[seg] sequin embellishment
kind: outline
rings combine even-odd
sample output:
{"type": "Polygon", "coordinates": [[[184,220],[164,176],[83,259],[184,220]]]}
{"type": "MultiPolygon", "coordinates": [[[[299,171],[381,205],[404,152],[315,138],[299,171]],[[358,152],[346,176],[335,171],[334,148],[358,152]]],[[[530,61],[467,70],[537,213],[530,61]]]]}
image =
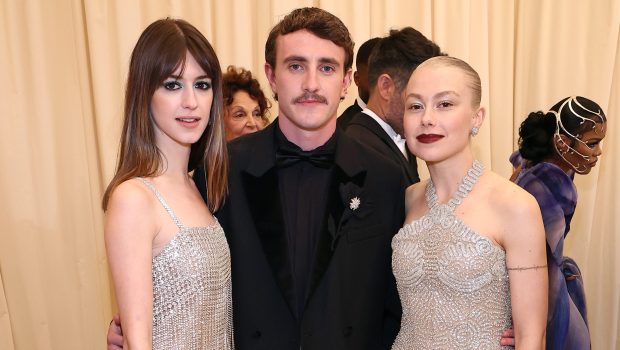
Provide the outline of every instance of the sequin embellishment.
{"type": "Polygon", "coordinates": [[[185,227],[171,209],[153,184],[141,178],[142,182],[153,192],[179,228],[179,232],[152,261],[152,275],[154,299],[153,312],[153,350],[173,350],[233,349],[232,300],[230,253],[223,231],[218,222],[206,227],[185,227]]]}
{"type": "Polygon", "coordinates": [[[473,231],[454,215],[454,210],[471,191],[484,168],[477,160],[462,181],[457,191],[447,204],[440,204],[432,181],[428,182],[426,189],[426,200],[429,210],[428,214],[404,226],[392,240],[393,255],[392,265],[403,309],[401,328],[392,349],[504,349],[499,345],[501,332],[511,326],[511,312],[508,276],[505,263],[505,252],[485,237],[473,231]]]}

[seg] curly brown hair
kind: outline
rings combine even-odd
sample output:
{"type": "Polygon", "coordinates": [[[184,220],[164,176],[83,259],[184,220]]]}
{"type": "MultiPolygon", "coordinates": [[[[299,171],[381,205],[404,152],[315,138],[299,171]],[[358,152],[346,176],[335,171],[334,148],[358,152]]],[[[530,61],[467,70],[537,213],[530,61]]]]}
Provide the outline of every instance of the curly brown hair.
{"type": "Polygon", "coordinates": [[[257,79],[253,78],[251,71],[233,65],[229,65],[222,78],[222,87],[224,106],[230,106],[233,102],[234,94],[239,91],[246,91],[250,97],[258,102],[261,118],[266,125],[268,124],[269,120],[267,113],[271,105],[263,92],[257,79]]]}

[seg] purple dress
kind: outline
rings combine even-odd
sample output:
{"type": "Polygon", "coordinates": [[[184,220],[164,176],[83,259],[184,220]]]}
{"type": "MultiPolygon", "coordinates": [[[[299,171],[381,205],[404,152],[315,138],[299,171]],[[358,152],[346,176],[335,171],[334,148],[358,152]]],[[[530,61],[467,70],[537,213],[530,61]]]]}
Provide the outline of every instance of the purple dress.
{"type": "Polygon", "coordinates": [[[590,349],[590,338],[587,321],[585,297],[581,272],[573,259],[563,256],[564,237],[568,234],[572,217],[576,206],[577,194],[573,181],[574,173],[568,174],[554,164],[543,162],[534,164],[522,158],[518,150],[511,155],[510,160],[515,168],[521,165],[521,169],[514,182],[526,190],[535,197],[541,209],[546,236],[549,283],[549,309],[546,338],[546,349],[573,349],[577,350],[590,349]]]}

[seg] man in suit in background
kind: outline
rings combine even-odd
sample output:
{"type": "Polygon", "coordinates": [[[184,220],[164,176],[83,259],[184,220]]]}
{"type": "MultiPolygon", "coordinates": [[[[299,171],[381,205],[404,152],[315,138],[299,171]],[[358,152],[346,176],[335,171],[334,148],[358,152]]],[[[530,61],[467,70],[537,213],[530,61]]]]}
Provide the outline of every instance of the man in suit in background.
{"type": "Polygon", "coordinates": [[[353,104],[346,109],[338,118],[337,125],[345,130],[348,125],[354,116],[365,108],[369,98],[368,69],[368,59],[371,52],[375,45],[379,40],[379,38],[371,38],[365,42],[359,47],[356,58],[356,70],[354,73],[354,81],[358,89],[358,96],[353,104]]]}
{"type": "MultiPolygon", "coordinates": [[[[264,130],[241,137],[229,143],[230,167],[229,196],[217,216],[227,236],[231,252],[235,343],[237,349],[260,350],[389,349],[399,329],[401,310],[391,266],[391,240],[404,221],[404,183],[384,179],[399,178],[399,167],[347,136],[337,126],[337,107],[350,84],[354,45],[346,27],[336,16],[317,8],[303,8],[292,11],[271,30],[265,48],[265,71],[279,107],[279,117],[264,130]]],[[[197,186],[204,191],[204,173],[197,171],[195,178],[197,186]]]]}
{"type": "Polygon", "coordinates": [[[412,72],[419,64],[429,58],[443,54],[438,46],[418,31],[409,26],[399,30],[391,30],[388,36],[380,39],[373,49],[368,61],[368,75],[370,94],[367,107],[353,117],[346,130],[347,135],[374,149],[399,166],[403,177],[409,185],[419,181],[416,159],[409,151],[405,144],[405,139],[403,133],[403,118],[405,107],[403,99],[403,93],[412,72]]]}

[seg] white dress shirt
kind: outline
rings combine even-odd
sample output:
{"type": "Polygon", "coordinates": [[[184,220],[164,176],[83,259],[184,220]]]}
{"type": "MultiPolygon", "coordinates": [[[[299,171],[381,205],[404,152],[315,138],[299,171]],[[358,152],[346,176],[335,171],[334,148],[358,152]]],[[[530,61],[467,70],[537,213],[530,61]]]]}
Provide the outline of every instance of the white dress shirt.
{"type": "MultiPolygon", "coordinates": [[[[375,113],[371,110],[366,107],[361,111],[366,114],[375,120],[382,127],[399,149],[405,157],[408,160],[406,149],[406,145],[405,144],[406,140],[399,134],[388,124],[375,113]]],[[[359,99],[358,102],[359,104],[359,99]]]]}
{"type": "Polygon", "coordinates": [[[358,96],[357,98],[356,96],[356,102],[359,107],[363,110],[367,108],[367,106],[365,102],[358,96]]]}

